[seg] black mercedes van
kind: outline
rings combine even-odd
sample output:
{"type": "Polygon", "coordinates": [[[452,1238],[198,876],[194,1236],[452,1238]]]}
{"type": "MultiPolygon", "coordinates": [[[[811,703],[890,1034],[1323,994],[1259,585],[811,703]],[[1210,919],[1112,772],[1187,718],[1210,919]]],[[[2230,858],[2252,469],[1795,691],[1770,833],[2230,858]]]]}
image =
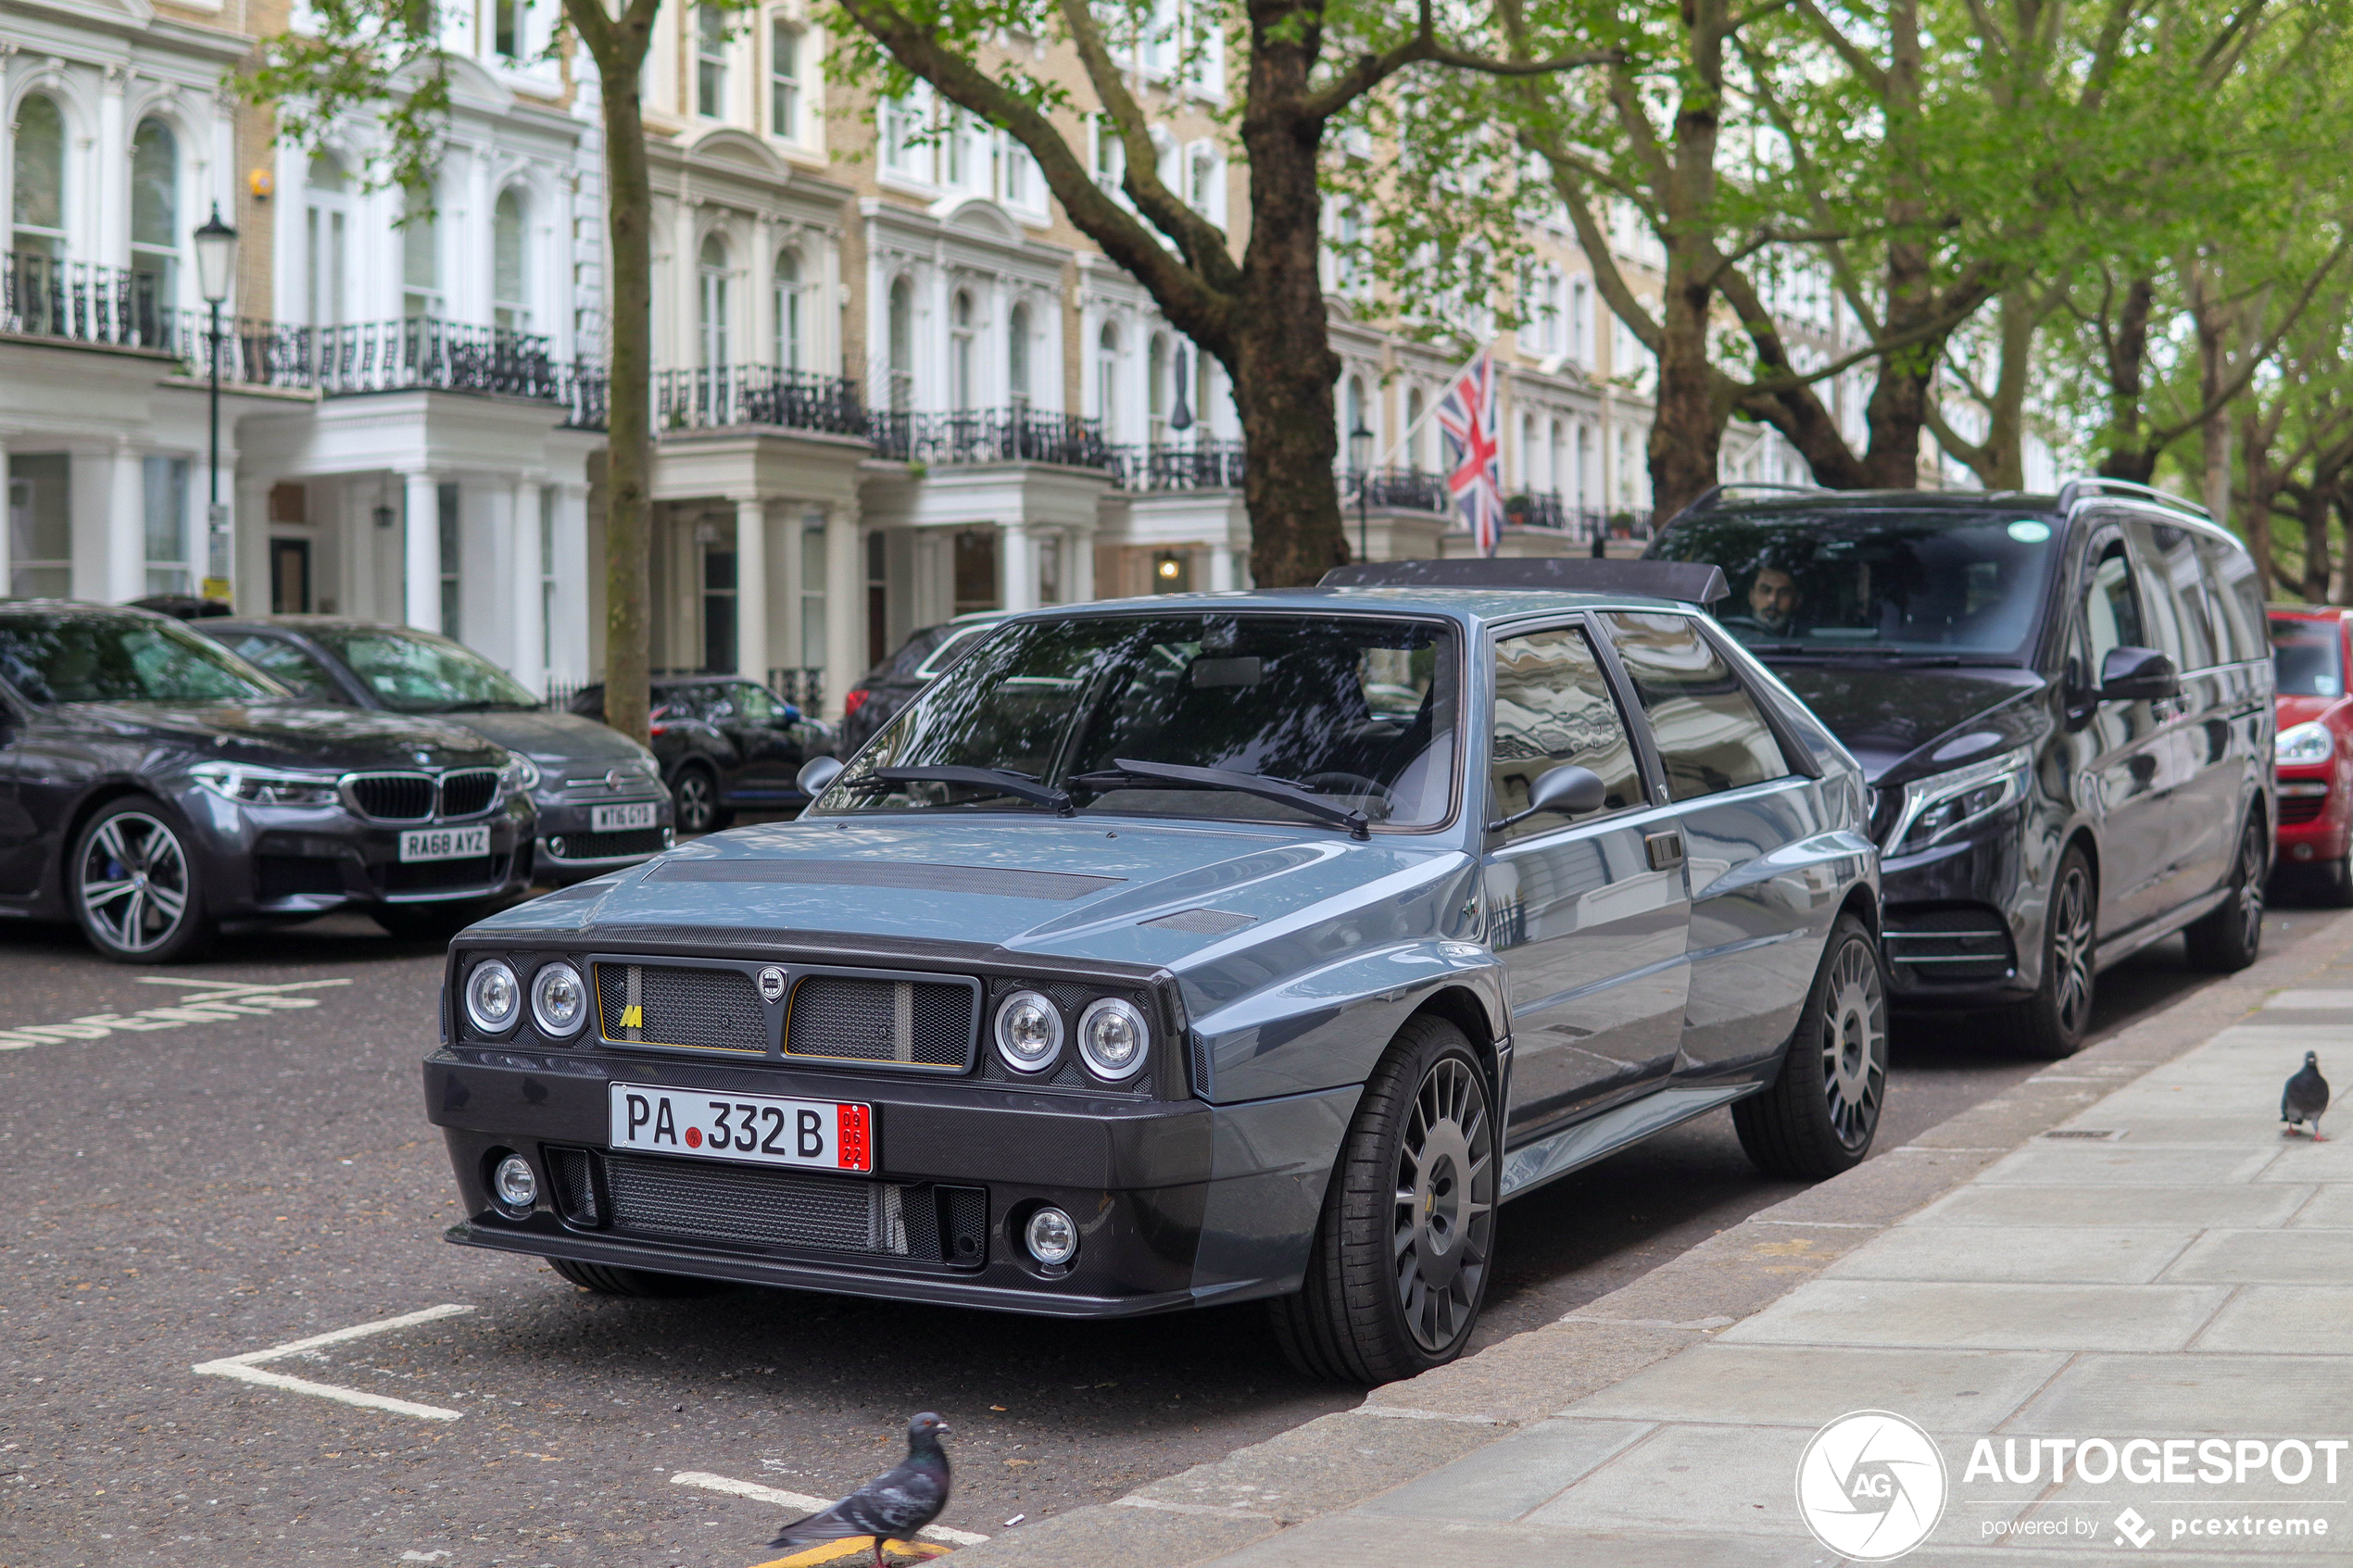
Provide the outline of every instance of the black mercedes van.
{"type": "Polygon", "coordinates": [[[1832,492],[1770,485],[1713,490],[1670,521],[1647,554],[1720,566],[1732,591],[1717,608],[1722,623],[1803,698],[1863,763],[1875,791],[1872,830],[1882,855],[1884,939],[1898,1006],[2005,1010],[2026,1050],[2057,1059],[2081,1046],[2099,970],[2178,930],[2198,966],[2234,972],[2257,958],[2273,832],[2273,681],[2259,569],[2242,544],[2196,506],[2145,487],[2093,478],[2070,482],[2056,496],[2004,493],[1832,492]]]}

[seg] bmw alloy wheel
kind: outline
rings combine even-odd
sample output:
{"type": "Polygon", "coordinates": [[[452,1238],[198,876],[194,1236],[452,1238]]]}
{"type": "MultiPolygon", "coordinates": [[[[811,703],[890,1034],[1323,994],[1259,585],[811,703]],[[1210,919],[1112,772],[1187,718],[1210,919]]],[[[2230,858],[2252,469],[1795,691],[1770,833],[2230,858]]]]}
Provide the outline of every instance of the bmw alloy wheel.
{"type": "Polygon", "coordinates": [[[77,868],[75,891],[85,923],[101,944],[125,955],[151,955],[178,937],[190,916],[192,879],[186,849],[175,832],[160,819],[145,811],[124,810],[102,821],[85,840],[77,868]]]}
{"type": "Polygon", "coordinates": [[[1423,1350],[1439,1354],[1453,1346],[1482,1298],[1483,1276],[1490,1264],[1497,1178],[1485,1087],[1469,1063],[1450,1056],[1433,1065],[1416,1092],[1400,1147],[1396,1169],[1393,1244],[1397,1291],[1406,1325],[1423,1350]]]}

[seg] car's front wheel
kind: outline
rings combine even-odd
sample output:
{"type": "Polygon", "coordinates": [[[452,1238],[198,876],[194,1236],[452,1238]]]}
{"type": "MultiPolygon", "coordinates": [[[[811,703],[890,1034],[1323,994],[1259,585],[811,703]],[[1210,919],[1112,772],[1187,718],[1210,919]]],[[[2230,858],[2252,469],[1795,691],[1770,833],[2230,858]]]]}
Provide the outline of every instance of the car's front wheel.
{"type": "Polygon", "coordinates": [[[717,1295],[734,1287],[726,1282],[552,1257],[547,1261],[553,1272],[573,1284],[598,1295],[642,1298],[689,1298],[717,1295]]]}
{"type": "Polygon", "coordinates": [[[184,826],[162,803],[141,794],[110,801],[89,821],[77,840],[68,870],[68,894],[76,918],[91,946],[103,957],[118,962],[168,962],[195,958],[211,935],[199,872],[184,826]]]}
{"type": "Polygon", "coordinates": [[[1870,1148],[1883,1103],[1888,1058],[1888,1006],[1879,948],[1862,922],[1850,914],[1839,916],[1774,1085],[1731,1107],[1735,1129],[1746,1155],[1766,1173],[1791,1179],[1824,1180],[1862,1161],[1870,1148]]]}
{"type": "Polygon", "coordinates": [[[1492,1265],[1500,1173],[1498,1131],[1486,1069],[1459,1028],[1427,1014],[1408,1021],[1368,1081],[1331,1176],[1302,1291],[1270,1303],[1276,1334],[1287,1356],[1302,1372],[1328,1380],[1374,1385],[1411,1376],[1460,1356],[1476,1325],[1492,1265]]]}

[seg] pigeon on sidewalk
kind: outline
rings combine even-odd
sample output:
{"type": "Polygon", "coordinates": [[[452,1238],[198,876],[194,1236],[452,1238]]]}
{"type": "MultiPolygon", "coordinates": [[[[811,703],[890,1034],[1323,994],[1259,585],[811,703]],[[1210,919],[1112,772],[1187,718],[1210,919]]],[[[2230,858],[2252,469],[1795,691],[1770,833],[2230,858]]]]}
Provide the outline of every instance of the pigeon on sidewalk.
{"type": "Polygon", "coordinates": [[[2302,1068],[2286,1081],[2282,1102],[2282,1120],[2285,1123],[2287,1135],[2293,1135],[2296,1126],[2308,1124],[2314,1141],[2325,1141],[2320,1131],[2320,1122],[2330,1102],[2330,1086],[2317,1067],[2317,1052],[2308,1051],[2302,1068]]]}
{"type": "Polygon", "coordinates": [[[875,1568],[883,1568],[885,1545],[894,1540],[912,1545],[917,1533],[939,1515],[950,1498],[950,1464],[938,1438],[951,1429],[937,1413],[925,1412],[915,1415],[908,1425],[908,1456],[902,1462],[818,1513],[786,1524],[770,1544],[777,1548],[800,1547],[864,1536],[872,1537],[875,1568]]]}

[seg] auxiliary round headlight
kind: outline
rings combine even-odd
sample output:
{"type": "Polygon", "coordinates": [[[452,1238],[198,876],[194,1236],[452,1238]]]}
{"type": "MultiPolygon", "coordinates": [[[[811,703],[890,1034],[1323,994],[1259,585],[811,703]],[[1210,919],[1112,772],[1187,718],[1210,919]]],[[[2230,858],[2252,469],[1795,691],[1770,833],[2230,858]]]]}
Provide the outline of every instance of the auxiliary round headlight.
{"type": "Polygon", "coordinates": [[[542,1032],[552,1037],[564,1038],[578,1031],[585,1016],[586,990],[578,971],[568,962],[557,961],[544,964],[535,972],[532,986],[532,1005],[535,1020],[542,1032]]]}
{"type": "Polygon", "coordinates": [[[1078,1231],[1069,1215],[1059,1209],[1049,1207],[1036,1210],[1026,1224],[1025,1237],[1026,1248],[1036,1261],[1050,1267],[1064,1266],[1075,1258],[1079,1247],[1078,1231]]]}
{"type": "Polygon", "coordinates": [[[1145,1063],[1150,1031],[1142,1013],[1129,1002],[1115,998],[1101,998],[1088,1006],[1078,1024],[1079,1048],[1088,1067],[1101,1078],[1118,1083],[1135,1075],[1145,1063]]]}
{"type": "Polygon", "coordinates": [[[1018,1073],[1036,1073],[1049,1066],[1059,1054],[1064,1034],[1061,1012],[1050,999],[1036,991],[1014,992],[1001,1003],[996,1014],[995,1032],[999,1053],[1007,1065],[1018,1073]]]}
{"type": "Polygon", "coordinates": [[[468,976],[464,991],[466,1010],[471,1020],[479,1030],[491,1035],[503,1032],[515,1022],[519,1012],[522,994],[515,973],[504,960],[491,960],[476,965],[468,976]]]}
{"type": "Polygon", "coordinates": [[[536,1196],[535,1178],[529,1163],[521,1155],[510,1154],[499,1161],[493,1173],[494,1195],[501,1206],[510,1210],[527,1211],[535,1206],[536,1196]]]}

